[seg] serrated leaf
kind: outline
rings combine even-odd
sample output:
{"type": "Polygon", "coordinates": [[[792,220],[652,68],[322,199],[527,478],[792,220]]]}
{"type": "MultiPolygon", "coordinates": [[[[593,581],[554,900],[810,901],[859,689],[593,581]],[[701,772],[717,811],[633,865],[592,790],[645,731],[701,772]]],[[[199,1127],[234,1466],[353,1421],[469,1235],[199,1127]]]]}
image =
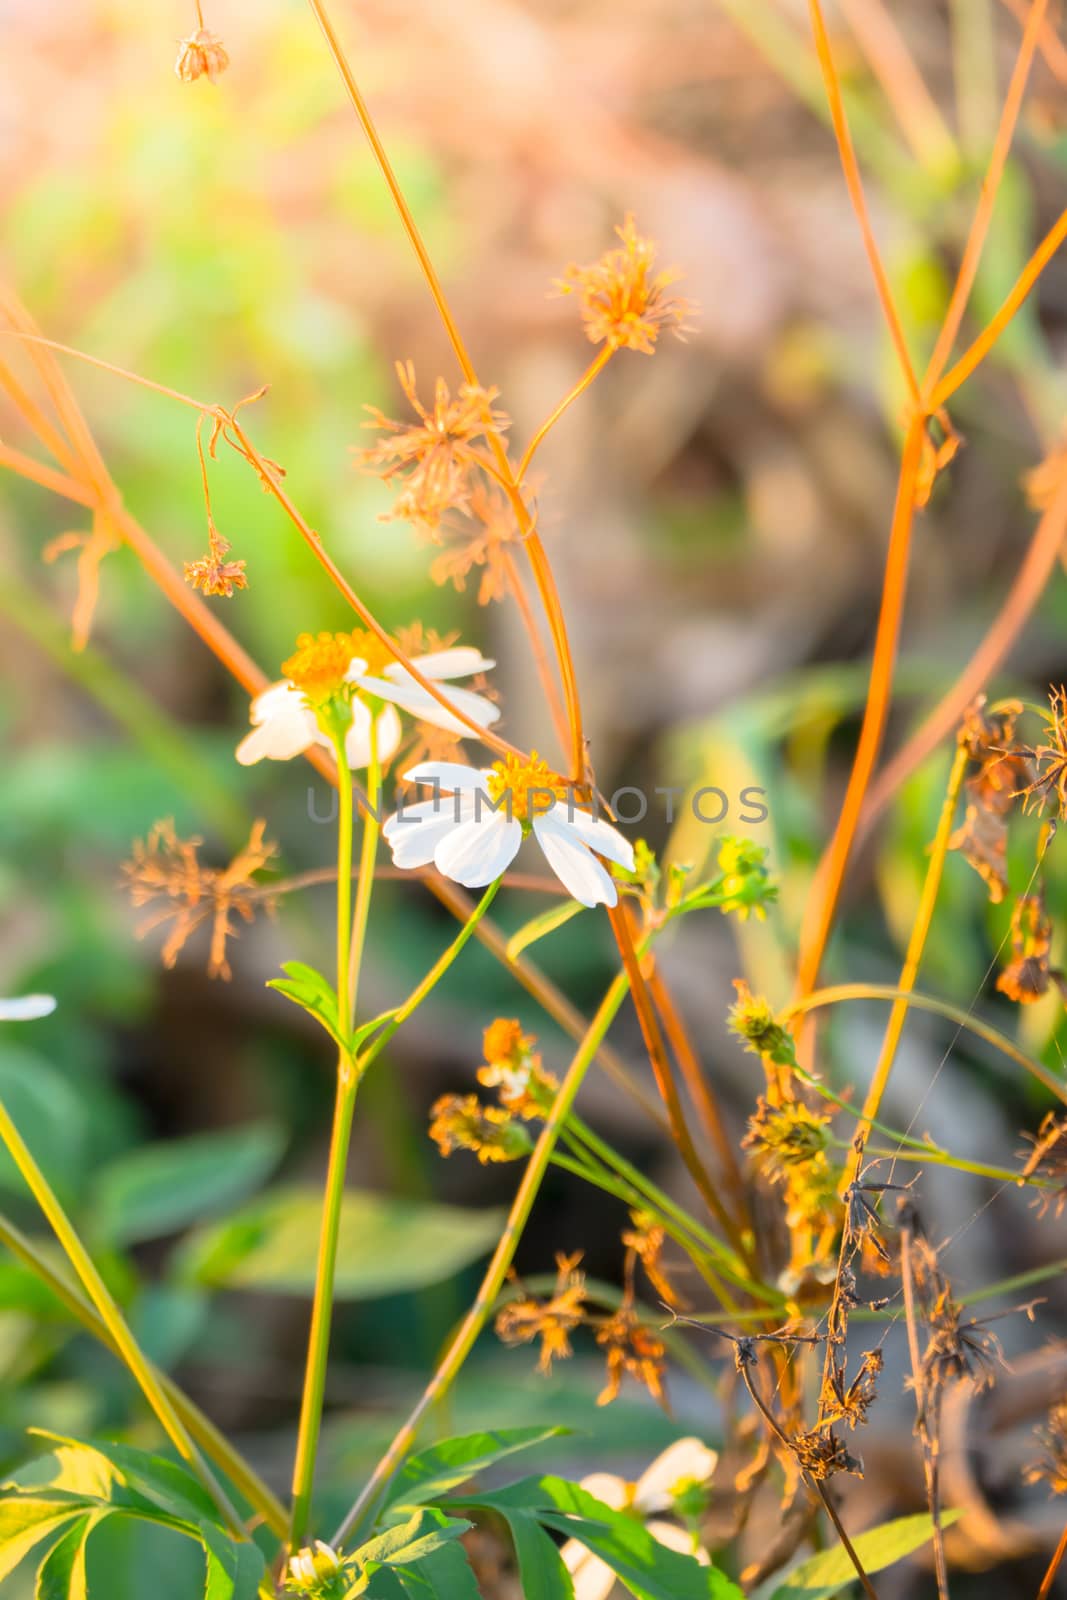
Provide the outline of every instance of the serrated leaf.
{"type": "Polygon", "coordinates": [[[237,1542],[213,1524],[201,1524],[199,1531],[205,1552],[206,1564],[204,1600],[252,1600],[259,1588],[265,1568],[264,1557],[256,1545],[250,1542],[237,1542]]]}
{"type": "Polygon", "coordinates": [[[366,1592],[366,1600],[430,1600],[481,1600],[479,1588],[463,1546],[452,1542],[425,1558],[394,1569],[382,1569],[373,1576],[366,1592]]]}
{"type": "Polygon", "coordinates": [[[101,1171],[94,1188],[94,1222],[98,1233],[111,1244],[126,1245],[176,1232],[191,1223],[225,1211],[259,1188],[276,1166],[284,1148],[285,1135],[279,1124],[261,1121],[241,1128],[149,1145],[119,1158],[101,1171]]]}
{"type": "Polygon", "coordinates": [[[559,1426],[533,1427],[480,1432],[445,1440],[409,1458],[395,1480],[385,1505],[414,1505],[426,1503],[468,1481],[497,1462],[525,1449],[531,1448],[551,1438],[565,1435],[569,1430],[559,1426]]]}
{"type": "Polygon", "coordinates": [[[76,1503],[59,1499],[31,1497],[13,1497],[0,1502],[0,1580],[8,1576],[19,1564],[44,1538],[57,1532],[68,1522],[79,1515],[79,1508],[76,1503]]]}
{"type": "MultiPolygon", "coordinates": [[[[786,1578],[773,1580],[775,1586],[770,1591],[772,1600],[831,1600],[856,1579],[855,1567],[843,1547],[839,1544],[810,1558],[793,1568],[786,1578]]],[[[930,1516],[924,1513],[893,1520],[856,1537],[851,1541],[864,1568],[869,1574],[877,1573],[920,1548],[933,1537],[933,1524],[930,1516]]],[[[963,1514],[958,1509],[942,1513],[942,1527],[948,1527],[963,1514]]]]}
{"type": "Polygon", "coordinates": [[[54,1449],[19,1468],[6,1482],[19,1489],[49,1489],[122,1508],[154,1507],[170,1519],[191,1524],[217,1520],[217,1510],[207,1493],[192,1475],[170,1460],[115,1443],[89,1442],[41,1430],[33,1430],[35,1436],[52,1444],[54,1449]]]}
{"type": "MultiPolygon", "coordinates": [[[[445,1280],[493,1248],[502,1220],[499,1211],[473,1210],[402,1200],[348,1189],[342,1205],[335,1288],[337,1299],[363,1299],[407,1291],[445,1280]]],[[[310,1296],[313,1289],[322,1202],[321,1191],[310,1186],[294,1185],[271,1190],[225,1222],[195,1231],[181,1247],[174,1267],[184,1280],[220,1287],[310,1296]]]]}
{"type": "Polygon", "coordinates": [[[86,1568],[86,1547],[89,1536],[109,1512],[95,1509],[76,1519],[69,1529],[52,1547],[38,1569],[34,1600],[88,1600],[86,1568]]]}
{"type": "Polygon", "coordinates": [[[353,1554],[365,1566],[399,1566],[428,1556],[468,1531],[472,1525],[467,1519],[449,1517],[439,1509],[422,1507],[416,1510],[411,1517],[367,1541],[353,1554]]]}
{"type": "Polygon", "coordinates": [[[522,926],[509,940],[506,947],[506,954],[509,960],[514,960],[525,950],[571,920],[586,908],[576,901],[566,900],[537,915],[522,926]]]}
{"type": "Polygon", "coordinates": [[[337,994],[333,986],[324,975],[305,963],[292,961],[283,964],[284,979],[269,980],[266,986],[282,994],[307,1012],[327,1031],[337,1044],[343,1048],[346,1043],[339,1018],[337,994]]]}

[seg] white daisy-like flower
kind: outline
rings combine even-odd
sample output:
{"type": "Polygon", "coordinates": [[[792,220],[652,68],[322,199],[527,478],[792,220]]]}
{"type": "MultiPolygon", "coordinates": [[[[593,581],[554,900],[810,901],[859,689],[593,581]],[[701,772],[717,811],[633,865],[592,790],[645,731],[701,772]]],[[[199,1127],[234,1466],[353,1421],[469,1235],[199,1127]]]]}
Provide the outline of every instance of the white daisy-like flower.
{"type": "Polygon", "coordinates": [[[404,774],[406,780],[434,786],[434,798],[397,811],[382,827],[397,866],[409,869],[433,863],[443,875],[469,888],[486,887],[510,866],[526,834],[532,833],[556,876],[575,899],[588,908],[600,903],[612,908],[618,900],[617,885],[598,856],[633,871],[633,846],[608,823],[577,807],[567,783],[532,752],[530,759],[510,757],[484,770],[436,760],[417,765],[404,774]]]}
{"type": "MultiPolygon", "coordinates": [[[[581,1480],[581,1487],[614,1510],[630,1512],[644,1522],[648,1532],[662,1544],[678,1552],[693,1555],[703,1565],[711,1564],[709,1556],[679,1524],[662,1520],[655,1514],[673,1509],[678,1496],[694,1486],[702,1486],[713,1476],[719,1456],[694,1437],[685,1437],[672,1444],[654,1460],[635,1485],[609,1473],[595,1473],[581,1480]]],[[[607,1600],[618,1581],[612,1569],[577,1540],[568,1540],[560,1552],[574,1583],[575,1600],[607,1600]]]]}
{"type": "MultiPolygon", "coordinates": [[[[251,702],[250,712],[253,728],[237,748],[237,760],[246,766],[263,759],[288,760],[316,744],[333,748],[314,708],[342,691],[349,700],[352,720],[345,739],[348,763],[351,768],[365,767],[370,762],[372,713],[362,694],[388,703],[375,715],[375,731],[378,759],[386,762],[399,746],[403,734],[397,707],[422,720],[460,736],[472,731],[425,690],[373,634],[301,634],[296,653],[282,665],[286,676],[266,689],[251,702]]],[[[428,679],[442,683],[475,675],[496,665],[474,648],[460,645],[410,657],[413,665],[428,679]]],[[[450,704],[484,729],[498,720],[500,710],[484,697],[466,688],[449,687],[446,693],[450,704]]]]}
{"type": "Polygon", "coordinates": [[[0,998],[0,1021],[24,1021],[40,1019],[49,1015],[56,1010],[57,1002],[53,996],[42,994],[30,994],[25,996],[10,998],[0,998]]]}

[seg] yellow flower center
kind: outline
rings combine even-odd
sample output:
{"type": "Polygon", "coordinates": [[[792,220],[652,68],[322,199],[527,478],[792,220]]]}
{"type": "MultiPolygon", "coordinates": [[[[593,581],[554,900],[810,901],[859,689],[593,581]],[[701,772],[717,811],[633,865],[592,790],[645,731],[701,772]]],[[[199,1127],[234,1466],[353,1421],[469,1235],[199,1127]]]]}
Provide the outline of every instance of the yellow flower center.
{"type": "Polygon", "coordinates": [[[528,1053],[534,1042],[533,1036],[525,1036],[517,1019],[496,1018],[485,1030],[483,1037],[483,1048],[485,1059],[490,1064],[510,1064],[528,1053]]]}
{"type": "MultiPolygon", "coordinates": [[[[380,677],[388,666],[396,663],[397,658],[393,650],[375,634],[369,631],[355,630],[352,635],[354,656],[366,661],[369,674],[380,677]]],[[[412,652],[406,651],[409,656],[412,652]]]]}
{"type": "Polygon", "coordinates": [[[282,672],[287,679],[301,690],[310,704],[321,705],[340,692],[345,686],[347,672],[352,661],[359,654],[358,635],[340,632],[336,633],[322,632],[316,635],[302,632],[298,637],[296,652],[282,664],[282,672]]]}
{"type": "Polygon", "coordinates": [[[509,756],[493,764],[487,779],[490,798],[495,805],[504,797],[510,795],[510,812],[512,817],[524,824],[552,809],[552,799],[566,802],[569,792],[567,782],[551,769],[538,755],[536,751],[532,751],[528,760],[520,757],[509,756]]]}

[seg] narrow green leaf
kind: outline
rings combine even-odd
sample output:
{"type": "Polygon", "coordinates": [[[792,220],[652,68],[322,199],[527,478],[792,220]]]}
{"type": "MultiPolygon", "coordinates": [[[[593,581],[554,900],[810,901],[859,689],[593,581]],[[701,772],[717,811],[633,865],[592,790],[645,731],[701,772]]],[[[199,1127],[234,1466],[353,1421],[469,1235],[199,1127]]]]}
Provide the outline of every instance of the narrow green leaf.
{"type": "Polygon", "coordinates": [[[279,1124],[263,1121],[246,1127],[145,1146],[119,1158],[103,1170],[96,1181],[93,1200],[95,1225],[99,1234],[111,1244],[125,1245],[175,1232],[193,1222],[222,1213],[259,1188],[279,1162],[286,1138],[279,1124]]]}
{"type": "MultiPolygon", "coordinates": [[[[785,1579],[772,1580],[771,1600],[831,1600],[856,1579],[855,1568],[843,1547],[839,1544],[802,1562],[791,1570],[785,1579]]],[[[929,1514],[923,1513],[893,1520],[851,1539],[858,1556],[867,1573],[877,1573],[920,1548],[933,1537],[933,1524],[929,1514]]],[[[948,1527],[960,1518],[962,1511],[949,1510],[941,1514],[942,1527],[948,1527]]],[[[762,1593],[766,1596],[769,1586],[764,1586],[762,1593]]]]}
{"type": "Polygon", "coordinates": [[[516,1551],[524,1600],[574,1600],[574,1583],[561,1555],[560,1548],[539,1523],[533,1513],[513,1509],[504,1513],[516,1551]]]}
{"type": "Polygon", "coordinates": [[[473,1526],[468,1520],[453,1518],[434,1508],[420,1507],[409,1518],[367,1541],[353,1553],[364,1566],[399,1566],[425,1557],[458,1538],[473,1526]]]}
{"type": "Polygon", "coordinates": [[[110,1514],[104,1510],[96,1510],[79,1517],[53,1546],[38,1569],[34,1600],[88,1600],[86,1568],[86,1547],[89,1536],[103,1518],[110,1514]]]}
{"type": "MultiPolygon", "coordinates": [[[[343,1199],[335,1290],[337,1299],[363,1299],[407,1291],[445,1280],[490,1250],[498,1237],[501,1218],[499,1211],[471,1210],[397,1199],[349,1189],[343,1199]]],[[[310,1186],[286,1186],[268,1192],[223,1223],[205,1226],[188,1237],[174,1263],[180,1279],[220,1287],[309,1295],[313,1290],[322,1201],[321,1192],[310,1186]]]]}
{"type": "Polygon", "coordinates": [[[480,1432],[445,1440],[409,1458],[395,1480],[386,1504],[407,1506],[427,1503],[468,1481],[495,1463],[517,1452],[531,1448],[551,1438],[565,1435],[569,1430],[562,1427],[531,1427],[480,1432]]]}
{"type": "Polygon", "coordinates": [[[267,986],[283,995],[311,1015],[330,1035],[339,1046],[344,1047],[345,1042],[339,1024],[336,996],[331,989],[326,995],[320,987],[298,979],[276,979],[268,981],[267,986]]]}
{"type": "Polygon", "coordinates": [[[508,940],[506,953],[509,960],[514,960],[527,948],[568,922],[586,908],[577,902],[568,900],[553,906],[528,921],[508,940]]]}

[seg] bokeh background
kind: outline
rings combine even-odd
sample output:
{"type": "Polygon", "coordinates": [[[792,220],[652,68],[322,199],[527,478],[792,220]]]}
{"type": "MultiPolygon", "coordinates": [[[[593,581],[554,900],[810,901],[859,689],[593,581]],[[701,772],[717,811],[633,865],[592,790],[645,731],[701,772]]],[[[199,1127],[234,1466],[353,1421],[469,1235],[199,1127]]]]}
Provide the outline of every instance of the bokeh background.
{"type": "MultiPolygon", "coordinates": [[[[807,879],[838,805],[862,706],[905,400],[844,190],[800,0],[448,0],[338,0],[335,14],[481,371],[526,438],[590,359],[572,304],[549,291],[568,261],[594,259],[630,210],[701,307],[687,342],[617,359],[539,454],[538,517],[564,593],[600,783],[767,790],[770,817],[749,833],[771,849],[782,901],[767,925],[689,924],[664,959],[702,1055],[740,1130],[758,1086],[724,1027],[735,975],[784,1002],[807,879]]],[[[277,1286],[307,1269],[313,1220],[244,1289],[215,1292],[228,1244],[211,1221],[265,1183],[314,1184],[324,1164],[333,1065],[313,1032],[263,984],[287,957],[323,962],[331,940],[328,889],[241,934],[230,984],[209,981],[195,940],[166,973],[120,888],[120,862],[160,816],[223,861],[261,815],[290,872],[328,865],[325,787],[299,766],[236,769],[231,752],[247,723],[244,698],[123,551],[106,558],[90,648],[69,650],[75,559],[41,564],[47,541],[79,526],[77,509],[9,475],[0,498],[0,992],[55,991],[58,1015],[0,1044],[0,1089],[127,1300],[138,1334],[284,1486],[306,1336],[306,1300],[277,1286]]],[[[453,365],[423,285],[310,15],[296,0],[207,0],[205,18],[233,59],[220,83],[179,84],[171,65],[194,8],[176,0],[0,0],[0,262],[45,333],[197,397],[228,403],[268,383],[249,424],[334,556],[385,624],[457,629],[496,659],[508,738],[551,750],[552,735],[514,610],[428,583],[428,556],[404,524],[379,520],[389,496],[351,462],[367,402],[398,410],[392,361],[413,358],[425,390],[453,365]]],[[[513,1173],[439,1158],[424,1129],[435,1096],[472,1086],[482,1027],[498,1012],[535,1024],[549,1065],[563,1063],[567,1046],[488,956],[474,948],[365,1087],[351,1182],[378,1197],[362,1252],[353,1248],[329,1389],[328,1492],[344,1502],[417,1391],[470,1288],[513,1173]]],[[[830,12],[878,230],[914,350],[931,347],[1018,41],[1018,19],[1002,0],[903,0],[892,8],[933,96],[899,116],[900,73],[868,34],[874,7],[854,0],[830,12]]],[[[953,680],[997,609],[1035,525],[1018,482],[1060,435],[1067,268],[1054,260],[1036,295],[952,412],[968,444],[916,530],[892,744],[953,680]]],[[[590,1434],[556,1450],[555,1464],[639,1469],[657,1445],[686,1430],[718,1433],[711,1401],[677,1377],[672,1418],[630,1395],[597,1414],[598,1364],[587,1347],[547,1381],[486,1339],[442,1427],[567,1417],[590,1434]]],[[[0,1261],[0,1454],[17,1457],[29,1422],[75,1432],[142,1425],[116,1366],[33,1298],[23,1273],[0,1261]]],[[[206,544],[192,411],[74,363],[69,372],[129,508],[179,564],[206,544]]],[[[272,673],[301,629],[346,625],[345,609],[247,468],[226,453],[210,469],[216,520],[249,570],[248,592],[213,606],[272,673]]],[[[1008,1161],[1044,1105],[980,1047],[913,1017],[884,1114],[979,1158],[1008,1161]]],[[[855,862],[828,972],[894,981],[948,767],[944,751],[919,770],[855,862]]],[[[1067,197],[1063,56],[1039,59],[967,324],[989,314],[1067,197]]],[[[991,983],[1007,922],[964,861],[950,860],[922,985],[990,1016],[1058,1066],[1063,1007],[1055,996],[1020,1019],[991,983]]],[[[959,1284],[971,1290],[1065,1255],[1062,1225],[981,1180],[924,1176],[924,1192],[959,1284]]],[[[366,1000],[376,1010],[412,983],[448,937],[448,917],[416,886],[385,886],[375,915],[366,1000]]],[[[583,1250],[592,1275],[618,1280],[622,1216],[556,1175],[519,1253],[524,1275],[550,1271],[555,1250],[583,1250]]],[[[1037,696],[1067,671],[1067,587],[1058,573],[996,687],[1037,696]]],[[[873,1427],[856,1515],[918,1509],[922,1498],[905,1414],[873,1427]]],[[[1012,1513],[1039,1401],[1007,1402],[969,1492],[1012,1513]]],[[[1060,1521],[1037,1500],[1026,1532],[972,1550],[960,1594],[1001,1594],[1005,1567],[1027,1584],[1060,1521]]],[[[604,1078],[592,1078],[585,1110],[660,1182],[685,1190],[671,1150],[604,1078]]],[[[612,966],[608,937],[580,920],[541,948],[544,967],[583,1008],[593,1005],[612,966]]],[[[862,1086],[885,1018],[857,1007],[826,1033],[826,1072],[862,1086]]],[[[669,826],[655,801],[645,831],[678,859],[700,859],[715,830],[669,826]]],[[[1067,883],[1055,848],[1048,867],[1058,955],[1067,883]]],[[[3,1207],[33,1223],[13,1171],[1,1166],[3,1207]]],[[[641,1071],[640,1042],[625,1019],[614,1041],[641,1071]]],[[[516,894],[499,916],[513,930],[531,910],[516,894]]],[[[153,1573],[154,1594],[181,1596],[181,1577],[153,1573]]],[[[1043,1315],[1052,1331],[1065,1303],[1055,1284],[1043,1315]]],[[[0,436],[26,447],[13,416],[0,411],[0,436]]]]}

